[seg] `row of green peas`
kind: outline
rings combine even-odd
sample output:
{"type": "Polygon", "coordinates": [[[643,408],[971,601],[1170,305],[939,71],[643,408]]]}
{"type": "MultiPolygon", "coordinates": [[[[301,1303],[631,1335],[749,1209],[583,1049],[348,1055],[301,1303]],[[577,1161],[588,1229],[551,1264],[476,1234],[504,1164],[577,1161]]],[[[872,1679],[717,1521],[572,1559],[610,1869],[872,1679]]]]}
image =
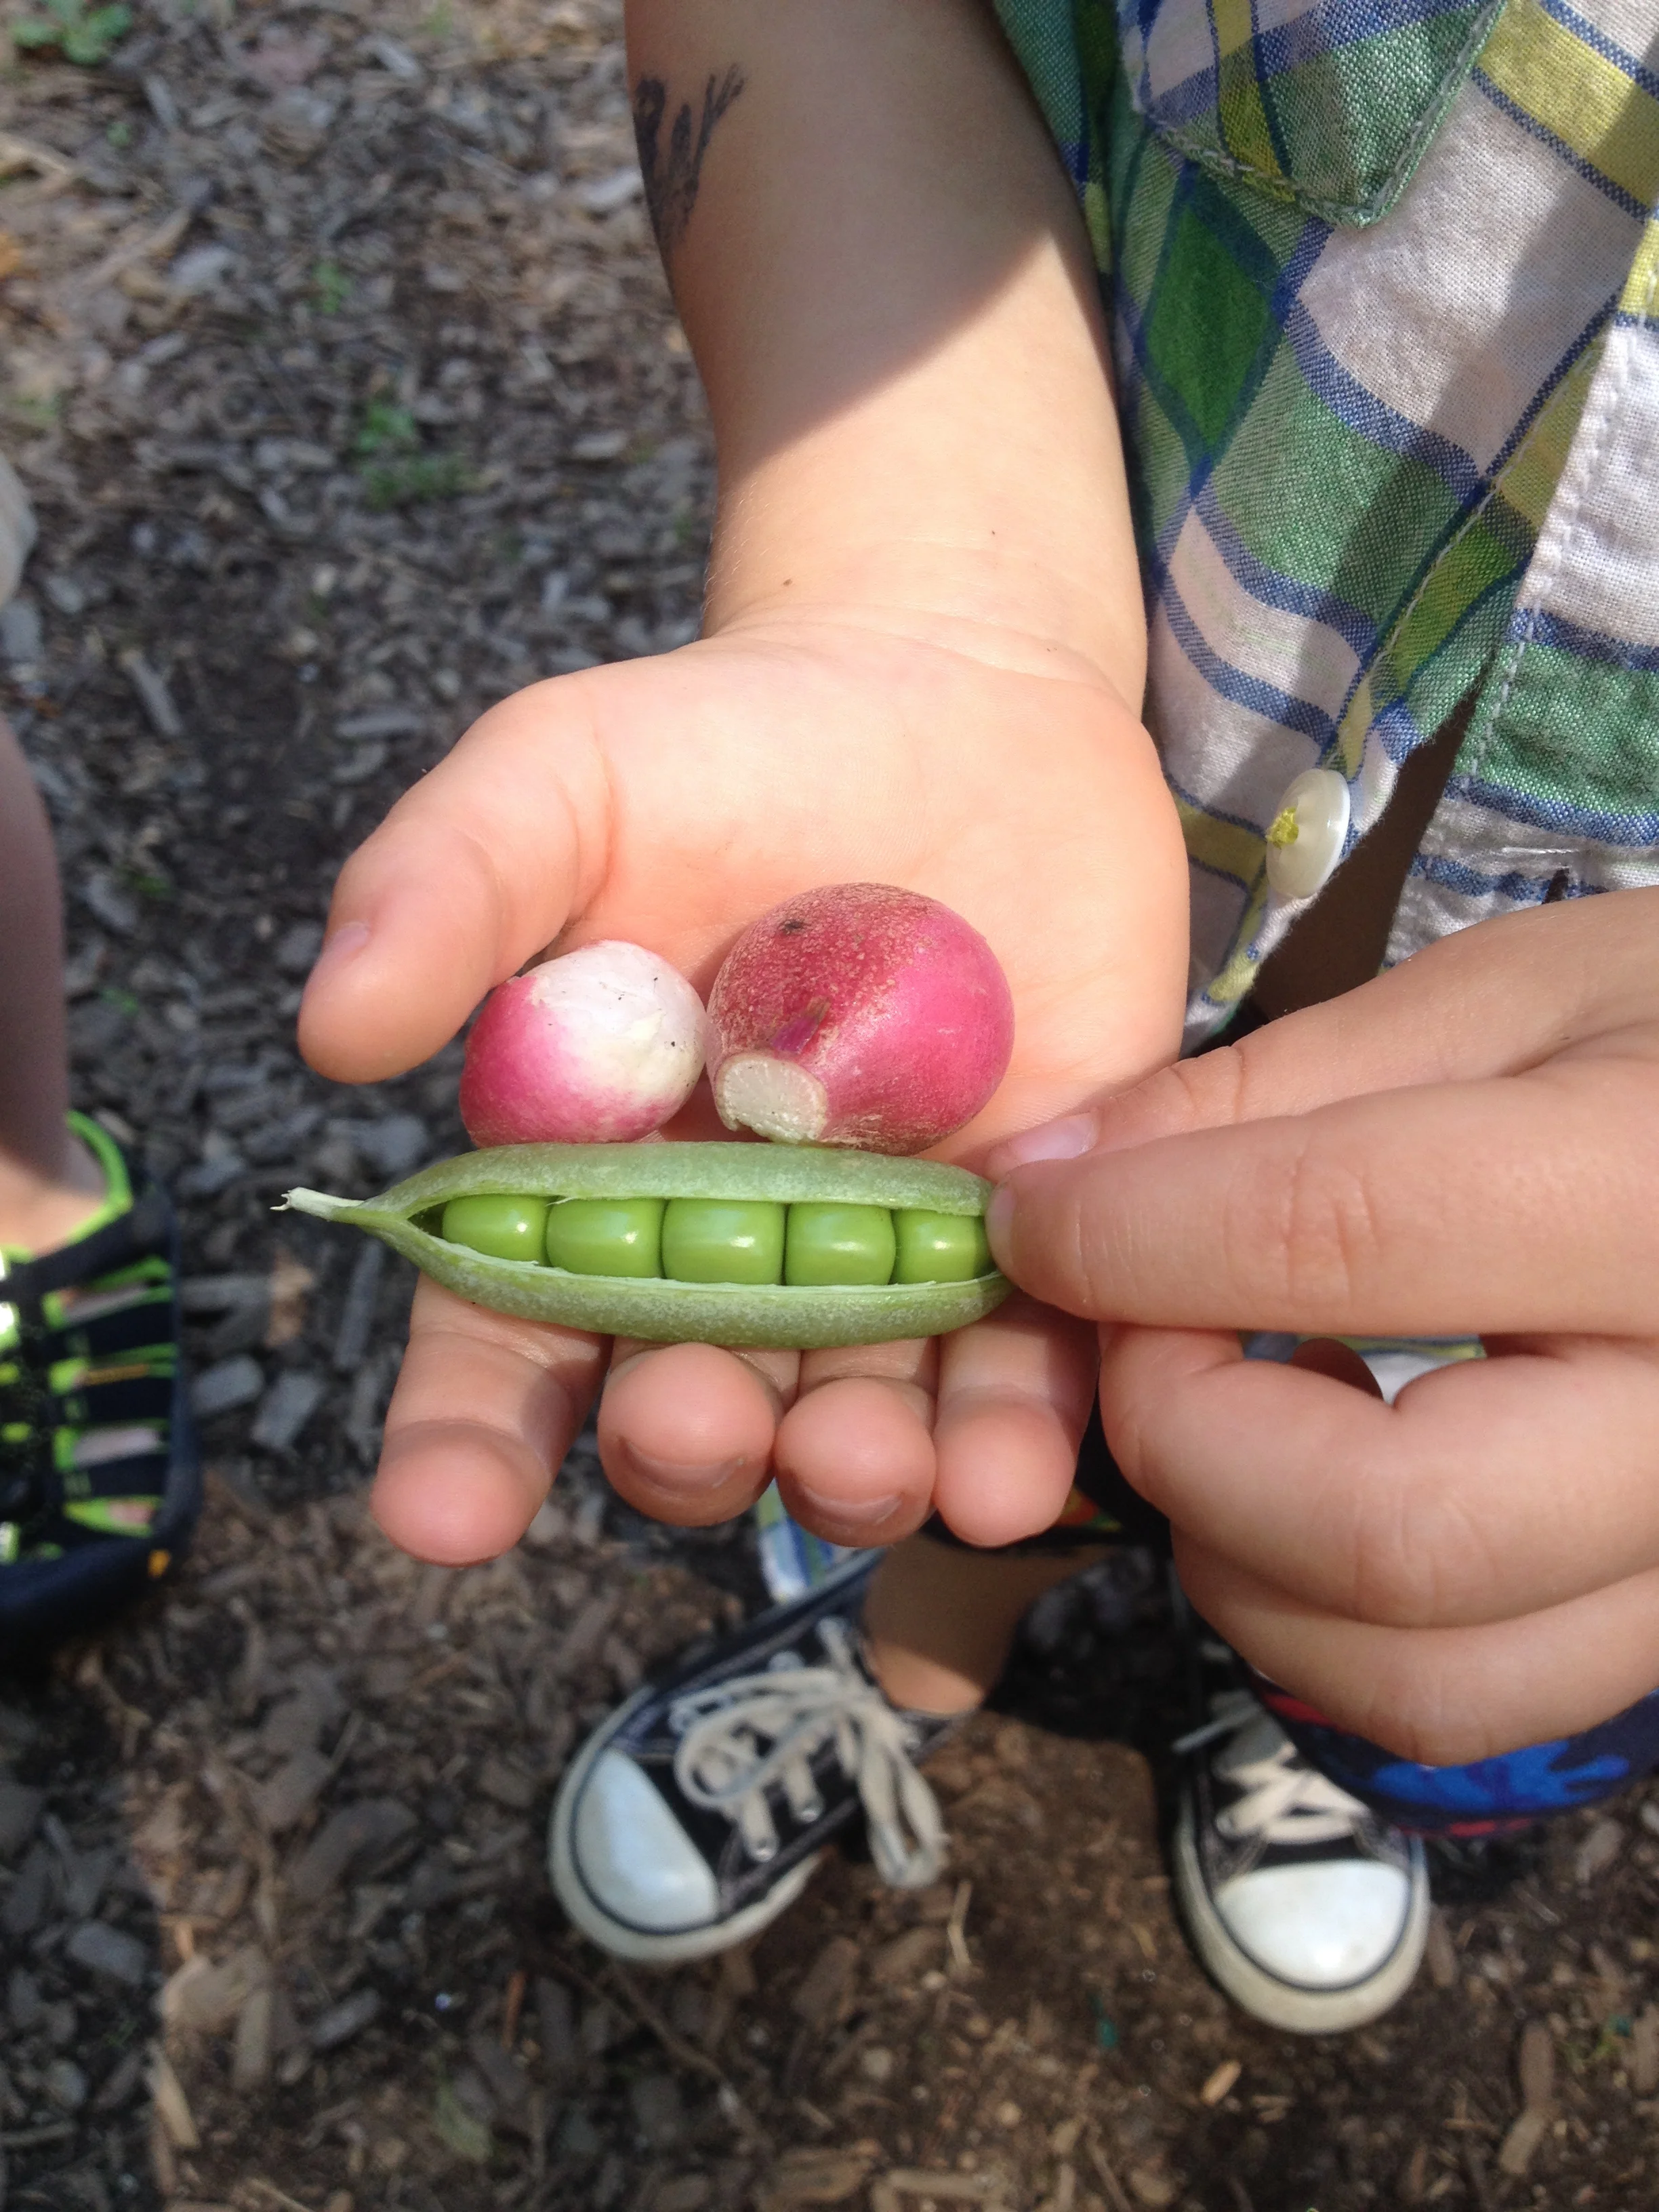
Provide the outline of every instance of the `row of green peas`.
{"type": "Polygon", "coordinates": [[[814,1286],[908,1285],[969,1281],[989,1272],[992,1263],[982,1222],[978,1217],[848,1204],[690,1198],[567,1199],[490,1195],[453,1198],[443,1207],[440,1233],[444,1239],[493,1257],[550,1265],[573,1274],[761,1285],[814,1286]]]}

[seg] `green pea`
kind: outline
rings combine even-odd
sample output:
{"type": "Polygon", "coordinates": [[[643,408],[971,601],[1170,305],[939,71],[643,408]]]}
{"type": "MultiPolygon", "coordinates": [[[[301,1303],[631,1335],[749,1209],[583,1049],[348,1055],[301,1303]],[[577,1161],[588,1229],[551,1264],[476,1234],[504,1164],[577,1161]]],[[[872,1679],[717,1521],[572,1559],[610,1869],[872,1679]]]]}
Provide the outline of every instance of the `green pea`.
{"type": "Polygon", "coordinates": [[[668,1200],[662,1224],[662,1267],[665,1278],[678,1282],[777,1285],[782,1282],[785,1235],[785,1207],[771,1201],[684,1198],[668,1200]]]}
{"type": "Polygon", "coordinates": [[[799,1202],[788,1207],[783,1279],[787,1285],[819,1286],[885,1285],[892,1278],[896,1246],[892,1214],[886,1207],[823,1202],[799,1202]]]}
{"type": "Polygon", "coordinates": [[[479,1195],[453,1198],[443,1208],[441,1233],[444,1240],[499,1259],[539,1262],[543,1256],[544,1231],[549,1208],[545,1200],[505,1195],[479,1195]]]}
{"type": "Polygon", "coordinates": [[[981,1217],[901,1208],[894,1213],[897,1257],[891,1279],[895,1283],[913,1285],[969,1281],[988,1273],[993,1265],[981,1217]]]}
{"type": "Polygon", "coordinates": [[[664,1200],[654,1198],[632,1199],[571,1199],[555,1203],[548,1211],[545,1236],[546,1258],[551,1265],[579,1275],[655,1279],[660,1277],[664,1200]]]}

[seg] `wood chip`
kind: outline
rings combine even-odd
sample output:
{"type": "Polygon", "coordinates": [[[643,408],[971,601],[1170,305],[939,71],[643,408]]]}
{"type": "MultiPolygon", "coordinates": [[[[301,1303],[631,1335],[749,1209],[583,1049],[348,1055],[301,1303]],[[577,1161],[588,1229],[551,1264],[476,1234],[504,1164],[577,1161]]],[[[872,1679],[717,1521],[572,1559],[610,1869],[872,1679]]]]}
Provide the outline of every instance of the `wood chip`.
{"type": "Polygon", "coordinates": [[[1200,2091],[1200,2100],[1204,2106],[1212,2107],[1220,2104],[1238,2081],[1243,2070],[1242,2063],[1237,2059],[1229,2059],[1218,2065],[1206,2080],[1200,2091]]]}
{"type": "Polygon", "coordinates": [[[274,1992],[269,1984],[250,1990],[238,2016],[233,2054],[233,2085],[240,2094],[249,2094],[264,2087],[270,2076],[273,2055],[274,1992]]]}
{"type": "Polygon", "coordinates": [[[1547,2112],[1552,2108],[1554,2087],[1554,2044],[1547,2022],[1534,2020],[1526,2025],[1520,2041],[1517,2066],[1523,2109],[1547,2112]]]}
{"type": "Polygon", "coordinates": [[[929,2197],[941,2202],[991,2204],[997,2202],[1006,2194],[1002,2184],[995,2177],[919,2169],[894,2169],[883,2177],[886,2186],[902,2194],[929,2197]]]}
{"type": "Polygon", "coordinates": [[[355,1261],[335,1336],[332,1361],[337,1372],[355,1373],[362,1364],[368,1347],[388,1249],[374,1238],[365,1241],[355,1261]]]}
{"type": "Polygon", "coordinates": [[[1402,2203],[1408,2207],[1416,2207],[1425,2201],[1427,2190],[1430,2153],[1428,2143],[1419,2141],[1415,2146],[1399,2181],[1399,2192],[1402,2203]]]}
{"type": "Polygon", "coordinates": [[[1455,1987],[1459,1977],[1459,1963],[1455,1944],[1443,1912],[1437,1907],[1431,1912],[1426,1941],[1426,1956],[1431,1978],[1436,1988],[1443,1990],[1455,1987]]]}
{"type": "Polygon", "coordinates": [[[493,1753],[484,1759],[477,1777],[477,1787],[483,1794],[509,1810],[526,1811],[536,1798],[538,1785],[532,1777],[493,1753]]]}
{"type": "Polygon", "coordinates": [[[170,2146],[179,2150],[195,2150],[200,2148],[200,2138],[186,2094],[167,2055],[157,2046],[152,2051],[148,2069],[149,2083],[155,2113],[170,2146]]]}
{"type": "Polygon", "coordinates": [[[835,2022],[852,1987],[859,1957],[858,1945],[847,1936],[833,1936],[817,1954],[790,1998],[793,2011],[810,2027],[819,2030],[835,2022]]]}
{"type": "Polygon", "coordinates": [[[758,1982],[753,1963],[751,1942],[721,1953],[718,1962],[720,1982],[739,2002],[751,1997],[757,1992],[758,1982]]]}
{"type": "Polygon", "coordinates": [[[785,2153],[760,2185],[756,2198],[756,2212],[793,2212],[793,2207],[841,2204],[863,2185],[875,2160],[866,2150],[825,2149],[800,2149],[785,2153]]]}
{"type": "Polygon", "coordinates": [[[368,1854],[382,1852],[408,1834],[417,1825],[415,1813],[394,1799],[369,1799],[338,1809],[317,1831],[288,1879],[289,1893],[300,1904],[310,1905],[321,1902],[338,1887],[356,1863],[368,1854]]]}
{"type": "Polygon", "coordinates": [[[1509,2130],[1498,2154],[1498,2165],[1503,2172],[1514,2178],[1526,2174],[1534,2154],[1548,2132],[1551,2124],[1550,2112],[1543,2108],[1528,2108],[1522,2112],[1509,2130]]]}
{"type": "Polygon", "coordinates": [[[82,173],[75,163],[55,149],[10,132],[0,131],[0,176],[30,168],[46,179],[66,183],[82,173]]]}
{"type": "Polygon", "coordinates": [[[242,2185],[243,2188],[252,2190],[268,2201],[282,2208],[282,2212],[312,2212],[312,2208],[303,2204],[278,2186],[260,2176],[249,2176],[242,2185]]]}
{"type": "Polygon", "coordinates": [[[1620,1822],[1607,1816],[1596,1820],[1578,1847],[1574,1862],[1574,1879],[1581,1885],[1586,1885],[1610,1869],[1620,1855],[1626,1839],[1626,1831],[1620,1822]]]}
{"type": "Polygon", "coordinates": [[[358,1989],[329,2008],[312,2025],[309,2034],[313,2048],[320,2052],[332,2051],[356,2037],[375,2020],[382,2006],[378,1992],[371,1989],[358,1989]]]}
{"type": "Polygon", "coordinates": [[[926,1971],[939,1964],[941,1948],[939,1929],[922,1927],[908,1930],[880,1947],[870,1959],[870,1978],[877,1986],[902,1987],[912,1984],[926,1971]]]}
{"type": "Polygon", "coordinates": [[[184,726],[166,682],[136,647],[119,654],[119,663],[157,736],[173,743],[184,735],[184,726]]]}
{"type": "Polygon", "coordinates": [[[1117,2175],[1096,2138],[1091,2136],[1086,2146],[1091,2160],[1099,2179],[1111,2212],[1133,2212],[1133,2205],[1117,2175]]]}
{"type": "Polygon", "coordinates": [[[946,1937],[953,1969],[960,1978],[972,1972],[974,1963],[966,1942],[965,1925],[973,1888],[972,1882],[965,1880],[957,1885],[946,1924],[946,1937]]]}
{"type": "Polygon", "coordinates": [[[298,1340],[304,1333],[308,1297],[316,1280],[314,1273],[284,1248],[279,1246],[273,1260],[269,1281],[269,1316],[264,1339],[267,1349],[275,1349],[298,1340]]]}
{"type": "Polygon", "coordinates": [[[192,1956],[170,1978],[162,1992],[161,2010],[163,2021],[169,2027],[211,2033],[223,2029],[239,2014],[251,1990],[270,1981],[270,1964],[258,1947],[248,1944],[217,1966],[199,1952],[192,1956]]]}
{"type": "Polygon", "coordinates": [[[265,1781],[251,1789],[250,1800],[260,1827],[273,1836],[291,1828],[309,1811],[329,1779],[332,1763],[318,1750],[307,1749],[296,1753],[265,1781]]]}
{"type": "Polygon", "coordinates": [[[1132,2170],[1129,2175],[1129,2188],[1135,2201],[1149,2209],[1149,2212],[1166,2212],[1166,2209],[1175,2203],[1180,2192],[1178,2185],[1158,2169],[1152,2166],[1141,2166],[1132,2170]]]}
{"type": "Polygon", "coordinates": [[[1068,2163],[1061,2163],[1057,2169],[1054,2190],[1038,2208],[1038,2212],[1072,2212],[1076,2201],[1078,2184],[1075,2168],[1068,2163]]]}
{"type": "Polygon", "coordinates": [[[1633,2024],[1629,2068],[1632,2085],[1638,2097],[1650,2098],[1659,2090],[1659,2005],[1650,2004],[1638,2015],[1633,2024]]]}

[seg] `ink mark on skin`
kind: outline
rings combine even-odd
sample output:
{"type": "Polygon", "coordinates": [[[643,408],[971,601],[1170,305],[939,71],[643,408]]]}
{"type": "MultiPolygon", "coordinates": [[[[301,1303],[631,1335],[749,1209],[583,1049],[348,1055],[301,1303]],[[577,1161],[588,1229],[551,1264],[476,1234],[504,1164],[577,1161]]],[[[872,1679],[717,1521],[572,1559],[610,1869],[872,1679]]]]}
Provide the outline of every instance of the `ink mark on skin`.
{"type": "Polygon", "coordinates": [[[639,79],[633,95],[634,125],[647,206],[661,252],[670,258],[685,234],[699,190],[702,164],[714,130],[745,87],[742,70],[733,64],[720,78],[711,73],[704,88],[700,123],[694,125],[691,102],[682,102],[670,125],[666,146],[663,141],[663,125],[669,104],[663,80],[648,76],[639,79]]]}

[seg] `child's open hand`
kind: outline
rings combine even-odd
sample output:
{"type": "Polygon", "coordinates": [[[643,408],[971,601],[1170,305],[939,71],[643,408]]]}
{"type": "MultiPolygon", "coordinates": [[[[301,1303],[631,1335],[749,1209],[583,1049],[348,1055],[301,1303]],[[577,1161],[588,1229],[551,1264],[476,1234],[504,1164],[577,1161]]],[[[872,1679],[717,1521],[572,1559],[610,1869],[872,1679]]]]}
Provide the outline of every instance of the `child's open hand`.
{"type": "MultiPolygon", "coordinates": [[[[790,619],[739,622],[708,643],[538,685],[493,710],[401,804],[346,867],[301,1021],[303,1049],[325,1073],[374,1080],[415,1064],[449,1040],[487,990],[551,943],[629,938],[662,953],[706,992],[731,940],[757,913],[811,884],[863,879],[902,884],[945,901],[987,935],[1009,975],[1018,1014],[1013,1064],[993,1104],[942,1151],[973,1164],[990,1143],[1155,1067],[1176,1048],[1184,981],[1186,874],[1179,834],[1149,740],[1091,663],[1012,630],[820,605],[790,619]]],[[[600,1412],[601,1445],[612,1480],[641,1511],[704,1524],[741,1511],[776,1470],[791,1505],[828,1535],[884,1543],[917,1526],[936,1494],[963,1534],[997,1541],[1046,1526],[1063,1504],[1093,1385],[1093,1333],[1014,1299],[991,1322],[947,1340],[809,1355],[618,1346],[600,1412]]],[[[489,1556],[514,1543],[534,1512],[604,1374],[610,1349],[599,1339],[490,1315],[422,1282],[387,1431],[375,1508],[393,1539],[423,1556],[455,1563],[489,1556]]],[[[672,1133],[719,1134],[709,1115],[672,1133]]]]}
{"type": "Polygon", "coordinates": [[[1659,1682],[1659,891],[1637,890],[1474,927],[1343,998],[1295,1015],[1002,1150],[992,1170],[1029,1160],[993,1204],[993,1244],[1004,1267],[1035,1296],[1105,1322],[1101,1398],[1107,1436],[1127,1476],[1175,1524],[1181,1573],[1198,1607],[1262,1670],[1347,1728],[1416,1759],[1458,1764],[1581,1729],[1617,1712],[1659,1682]],[[1484,1334],[1489,1358],[1438,1370],[1407,1387],[1393,1407],[1327,1374],[1243,1359],[1240,1327],[1307,1335],[1484,1334]]]}

